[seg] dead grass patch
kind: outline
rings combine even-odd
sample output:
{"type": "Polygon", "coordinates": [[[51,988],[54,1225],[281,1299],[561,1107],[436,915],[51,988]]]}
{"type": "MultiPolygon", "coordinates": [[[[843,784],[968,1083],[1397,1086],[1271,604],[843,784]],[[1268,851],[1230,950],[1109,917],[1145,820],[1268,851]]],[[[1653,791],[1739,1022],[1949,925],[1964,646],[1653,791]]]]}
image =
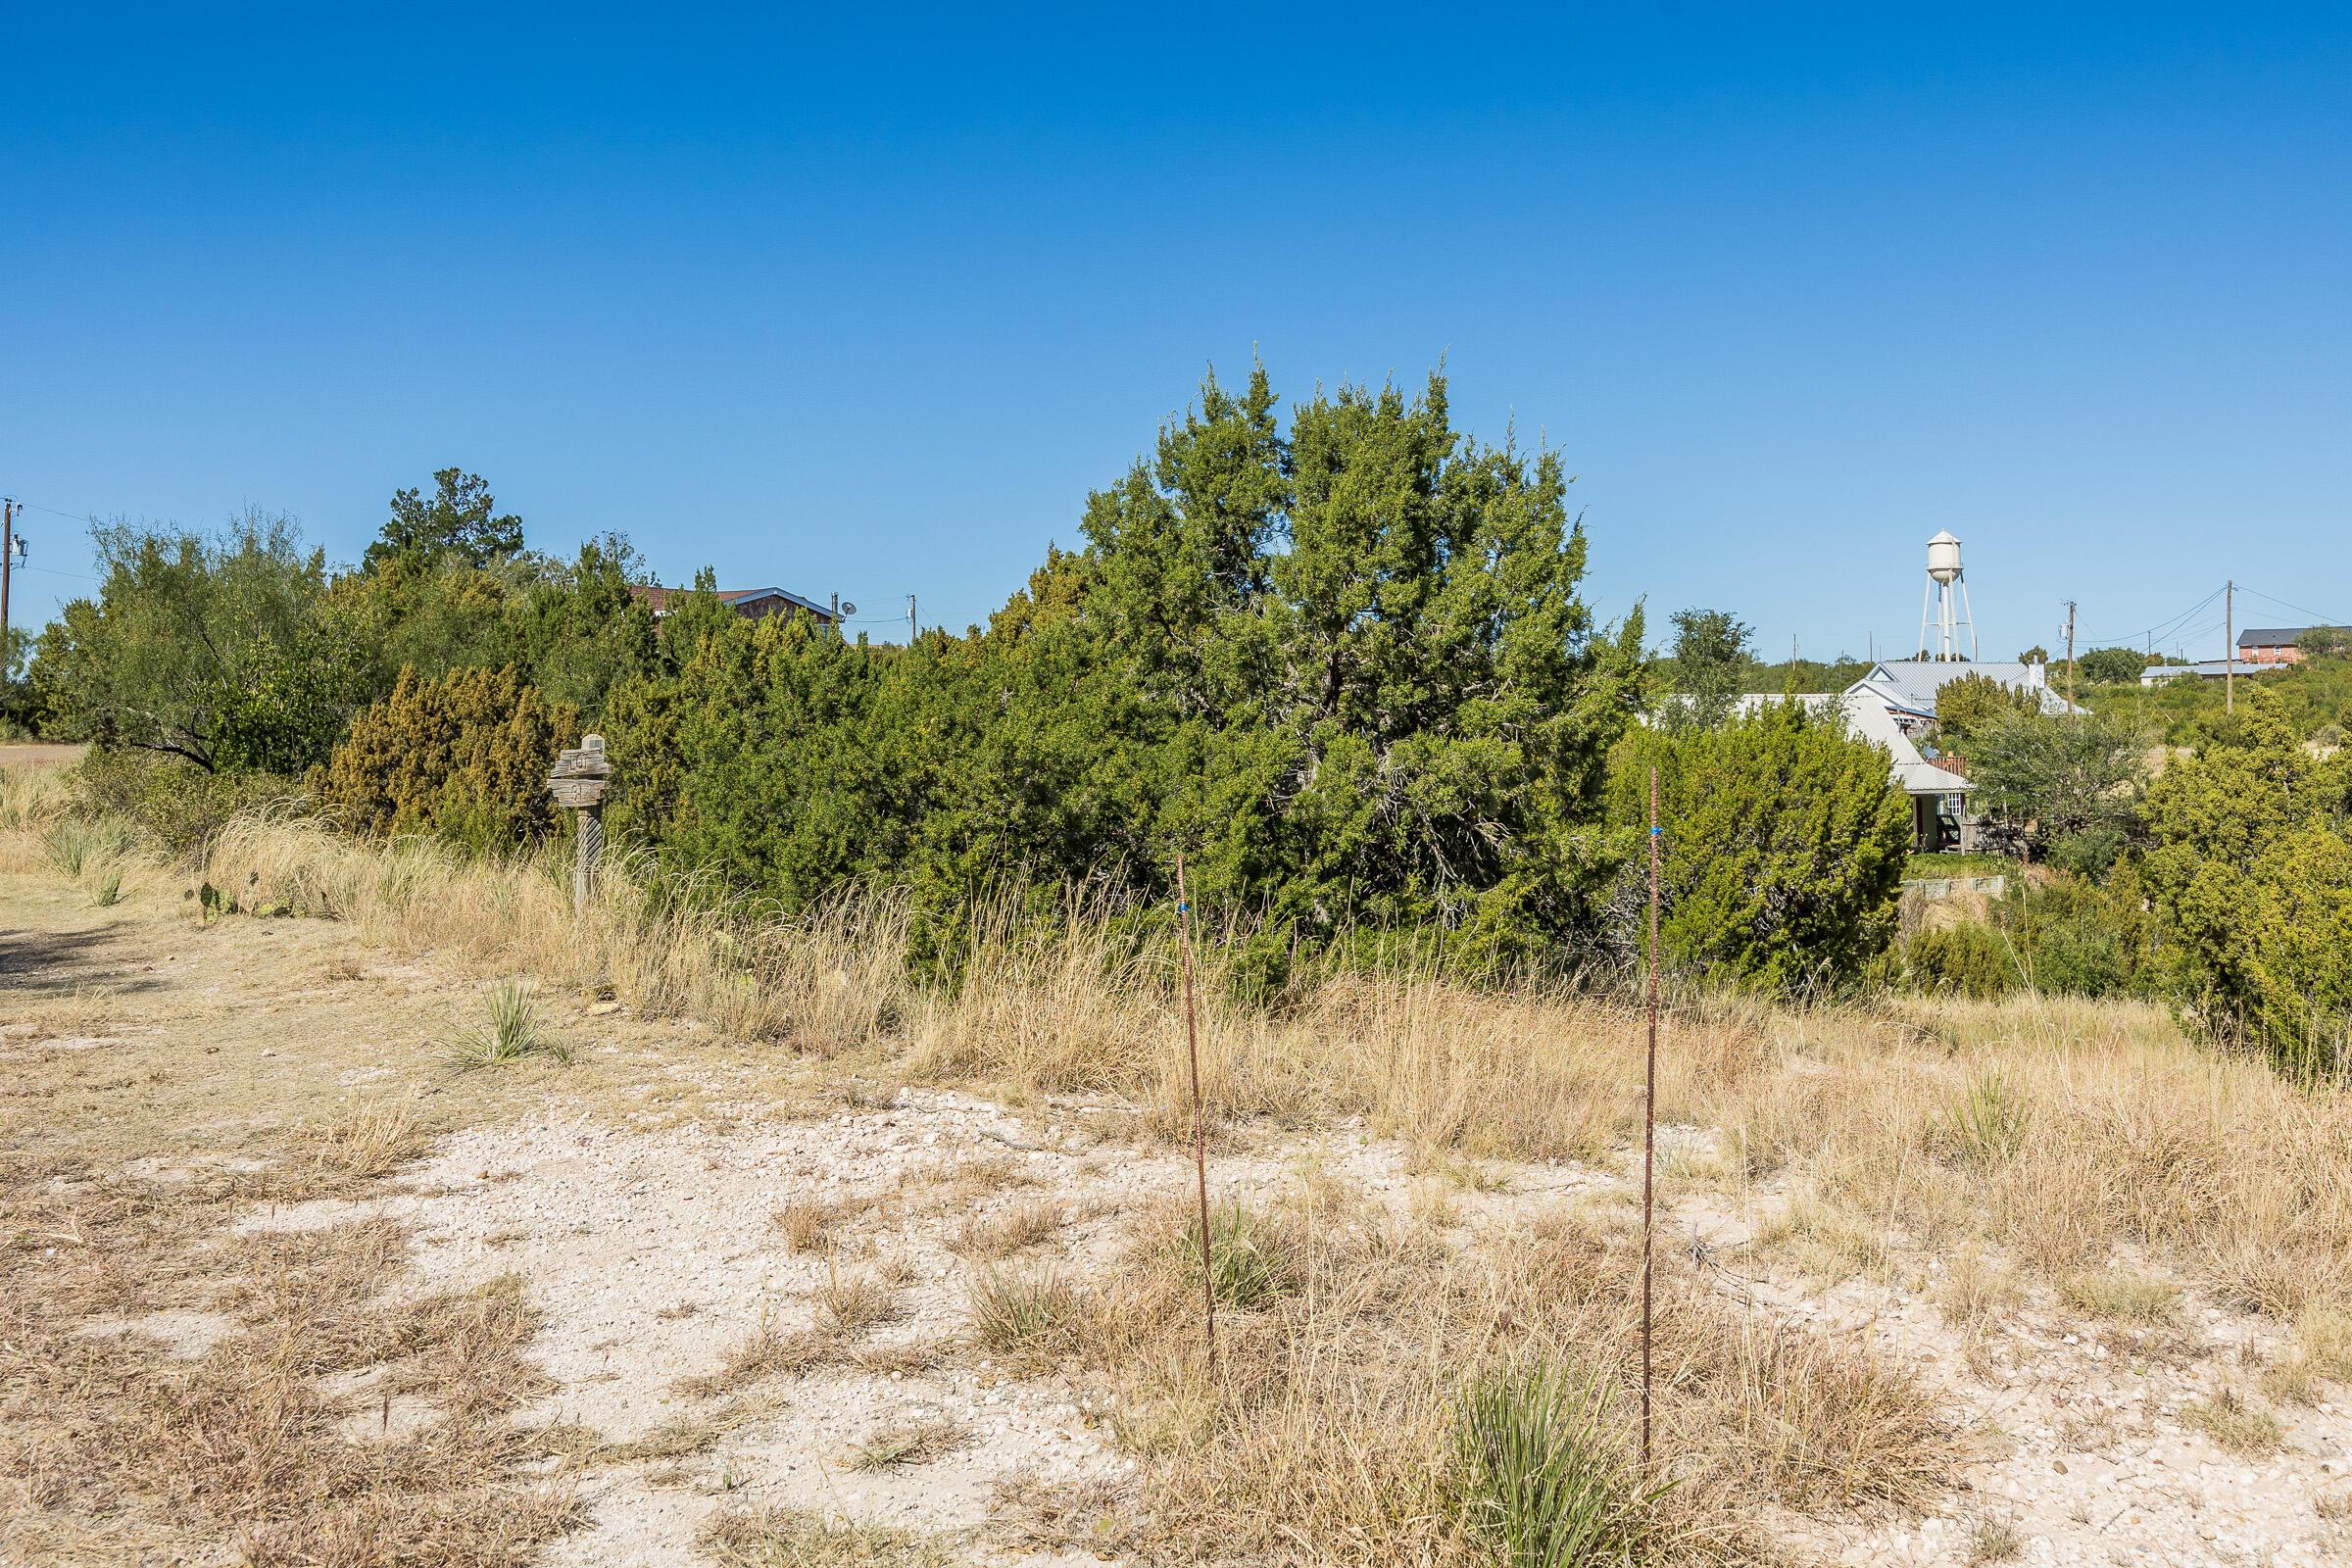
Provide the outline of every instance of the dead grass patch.
{"type": "Polygon", "coordinates": [[[1102,1477],[1077,1481],[1055,1481],[1024,1472],[996,1482],[990,1505],[991,1533],[1003,1544],[1022,1551],[1061,1553],[1083,1551],[1107,1561],[1133,1552],[1142,1543],[1145,1528],[1136,1513],[1133,1488],[1102,1477]]]}
{"type": "Polygon", "coordinates": [[[363,1184],[382,1179],[421,1156],[430,1142],[413,1101],[385,1098],[362,1102],[331,1121],[298,1137],[296,1146],[308,1148],[309,1157],[303,1164],[308,1179],[300,1184],[304,1196],[324,1196],[355,1183],[363,1184]]]}
{"type": "Polygon", "coordinates": [[[801,1253],[823,1252],[838,1227],[869,1205],[865,1200],[798,1199],[786,1203],[775,1211],[772,1222],[790,1250],[801,1253]]]}
{"type": "Polygon", "coordinates": [[[968,1446],[972,1439],[971,1429],[961,1421],[946,1416],[931,1416],[881,1426],[868,1433],[849,1454],[850,1468],[860,1471],[883,1471],[926,1464],[968,1446]]]}
{"type": "MultiPolygon", "coordinates": [[[[1159,1550],[1177,1557],[1280,1558],[1290,1544],[1312,1542],[1319,1560],[1459,1562],[1470,1552],[1454,1479],[1456,1395],[1489,1362],[1541,1360],[1583,1369],[1604,1393],[1606,1431],[1625,1436],[1638,1348],[1638,1276],[1633,1239],[1557,1209],[1527,1230],[1482,1230],[1457,1248],[1362,1201],[1339,1204],[1322,1195],[1309,1215],[1288,1199],[1256,1205],[1265,1223],[1294,1235],[1295,1285],[1220,1319],[1220,1371],[1212,1381],[1201,1363],[1199,1260],[1169,1244],[1170,1216],[1146,1216],[1103,1286],[1083,1296],[1047,1276],[998,1272],[975,1287],[974,1331],[1011,1359],[1096,1367],[1121,1389],[1115,1429],[1123,1445],[1148,1459],[1136,1505],[1159,1550]]],[[[1965,1451],[1959,1438],[1909,1374],[1857,1341],[1831,1340],[1735,1315],[1681,1266],[1660,1270],[1659,1448],[1677,1456],[1677,1486],[1655,1504],[1663,1561],[1722,1561],[1756,1548],[1750,1522],[1761,1504],[1811,1511],[1940,1496],[1965,1451]]]]}
{"type": "Polygon", "coordinates": [[[2122,1270],[2112,1270],[2072,1275],[2059,1288],[2060,1301],[2076,1311],[2127,1324],[2159,1325],[2173,1321],[2179,1311],[2180,1293],[2175,1285],[2158,1277],[2122,1270]]]}
{"type": "Polygon", "coordinates": [[[2226,1451],[2244,1457],[2263,1457],[2279,1451],[2284,1446],[2284,1432],[2275,1415],[2241,1396],[2236,1391],[2226,1389],[2209,1398],[2192,1402],[2181,1410],[2182,1417],[2226,1451]]]}
{"type": "Polygon", "coordinates": [[[895,1318],[901,1309],[896,1290],[884,1280],[867,1274],[845,1275],[829,1268],[827,1281],[815,1292],[815,1299],[823,1319],[837,1336],[848,1340],[895,1318]]]}
{"type": "Polygon", "coordinates": [[[1001,1260],[1054,1239],[1067,1221],[1060,1205],[1037,1199],[1023,1199],[995,1213],[969,1216],[958,1229],[953,1249],[966,1257],[986,1261],[1001,1260]]]}
{"type": "Polygon", "coordinates": [[[168,1184],[117,1179],[30,1191],[0,1182],[8,1244],[0,1249],[0,1511],[15,1534],[61,1561],[97,1553],[126,1525],[143,1544],[205,1556],[231,1544],[257,1565],[504,1564],[563,1532],[576,1516],[567,1484],[529,1473],[555,1437],[516,1430],[506,1418],[546,1385],[523,1355],[536,1319],[515,1280],[410,1300],[384,1298],[403,1270],[405,1241],[394,1224],[376,1219],[312,1232],[232,1238],[222,1228],[254,1196],[252,1179],[226,1175],[168,1184]],[[235,1326],[190,1355],[139,1335],[76,1334],[93,1317],[132,1315],[207,1295],[235,1326]],[[364,1437],[357,1397],[328,1391],[328,1374],[376,1368],[367,1399],[419,1398],[427,1419],[388,1438],[364,1437]],[[72,1264],[61,1268],[41,1237],[71,1236],[72,1264]]]}
{"type": "Polygon", "coordinates": [[[801,1510],[767,1509],[722,1515],[703,1531],[696,1544],[720,1568],[952,1568],[959,1560],[951,1540],[893,1528],[841,1522],[801,1510]]]}
{"type": "Polygon", "coordinates": [[[679,1390],[693,1397],[708,1397],[730,1393],[769,1377],[798,1377],[823,1366],[837,1364],[847,1356],[847,1341],[841,1333],[827,1326],[784,1332],[764,1323],[737,1347],[714,1372],[681,1380],[679,1390]]]}

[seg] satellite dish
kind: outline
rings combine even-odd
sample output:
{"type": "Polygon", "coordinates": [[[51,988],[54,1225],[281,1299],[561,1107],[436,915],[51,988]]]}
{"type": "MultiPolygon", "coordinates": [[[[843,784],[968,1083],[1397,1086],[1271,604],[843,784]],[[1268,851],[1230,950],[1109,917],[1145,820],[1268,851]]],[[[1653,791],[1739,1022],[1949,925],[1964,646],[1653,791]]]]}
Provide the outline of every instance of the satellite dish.
{"type": "Polygon", "coordinates": [[[858,608],[853,602],[843,601],[840,605],[840,612],[844,617],[856,615],[858,608]]]}

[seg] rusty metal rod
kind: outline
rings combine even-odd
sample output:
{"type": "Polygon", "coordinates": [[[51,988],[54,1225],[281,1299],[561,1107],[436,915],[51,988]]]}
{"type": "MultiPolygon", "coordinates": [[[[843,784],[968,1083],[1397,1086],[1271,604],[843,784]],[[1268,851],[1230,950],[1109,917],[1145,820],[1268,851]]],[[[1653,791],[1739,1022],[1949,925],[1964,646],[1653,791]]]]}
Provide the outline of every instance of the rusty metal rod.
{"type": "Polygon", "coordinates": [[[1644,1130],[1642,1193],[1641,1453],[1645,1471],[1651,1464],[1652,1284],[1655,1099],[1659,999],[1658,976],[1658,928],[1660,841],[1657,771],[1654,764],[1649,771],[1647,1039],[1644,1095],[1644,1130]]]}
{"type": "Polygon", "coordinates": [[[1176,859],[1179,918],[1182,941],[1184,993],[1191,1084],[1194,1146],[1200,1229],[1200,1246],[1203,1269],[1204,1326],[1207,1369],[1213,1378],[1216,1365],[1214,1319],[1215,1298],[1209,1207],[1206,1183],[1204,1128],[1198,1044],[1192,932],[1184,855],[1179,851],[1176,859]]]}

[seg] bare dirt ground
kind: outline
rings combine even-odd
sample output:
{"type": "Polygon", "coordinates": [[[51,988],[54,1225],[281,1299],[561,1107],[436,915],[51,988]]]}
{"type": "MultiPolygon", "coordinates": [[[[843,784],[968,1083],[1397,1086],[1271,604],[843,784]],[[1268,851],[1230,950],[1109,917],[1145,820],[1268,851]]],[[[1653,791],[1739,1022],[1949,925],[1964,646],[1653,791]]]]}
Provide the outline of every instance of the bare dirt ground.
{"type": "MultiPolygon", "coordinates": [[[[616,1567],[706,1562],[1099,1562],[1151,1555],[1136,1520],[1150,1464],[1102,1388],[1054,1369],[999,1363],[973,1332],[974,1294],[1003,1271],[1086,1284],[1113,1268],[1135,1215],[1189,1192],[1190,1161],[1140,1135],[1130,1106],[1072,1099],[1006,1106],[956,1089],[873,1077],[588,1000],[542,995],[548,1028],[573,1054],[459,1070],[450,1044],[478,1012],[477,985],[427,954],[382,952],[334,922],[238,916],[206,923],[167,874],[136,872],[111,908],[47,873],[0,874],[0,1152],[7,1176],[0,1394],[0,1560],[24,1563],[525,1561],[616,1567]],[[721,1522],[808,1516],[874,1526],[846,1556],[721,1522]]],[[[1667,1129],[1667,1247],[1739,1311],[1870,1345],[1922,1378],[1965,1441],[1966,1459],[1927,1503],[1763,1518],[1766,1551],[1795,1562],[2297,1564],[2348,1560],[2352,1395],[2325,1381],[2292,1401],[2254,1394],[2291,1356],[2277,1324],[2208,1302],[2150,1263],[2104,1300],[2066,1300],[1964,1257],[1821,1234],[1772,1191],[1722,1179],[1710,1131],[1667,1129]],[[1877,1247],[1869,1265],[1825,1288],[1820,1253],[1877,1247]]],[[[1622,1164],[1483,1165],[1470,1180],[1435,1185],[1402,1149],[1348,1127],[1243,1132],[1221,1143],[1209,1179],[1225,1197],[1333,1182],[1466,1250],[1558,1204],[1629,1213],[1638,1194],[1622,1164]]]]}

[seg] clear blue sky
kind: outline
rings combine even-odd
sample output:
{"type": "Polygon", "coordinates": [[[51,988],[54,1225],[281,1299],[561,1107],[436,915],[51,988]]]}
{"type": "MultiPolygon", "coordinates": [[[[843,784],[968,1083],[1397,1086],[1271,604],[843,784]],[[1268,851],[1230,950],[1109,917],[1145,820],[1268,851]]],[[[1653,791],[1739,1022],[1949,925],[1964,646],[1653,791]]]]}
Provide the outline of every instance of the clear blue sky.
{"type": "MultiPolygon", "coordinates": [[[[1449,368],[1460,422],[1560,447],[1593,540],[1592,596],[1605,614],[1700,605],[1738,610],[1772,657],[1903,646],[1916,635],[1924,538],[1943,526],[1964,538],[1988,658],[2051,639],[2068,596],[2090,639],[2140,632],[2235,578],[2329,615],[2352,612],[2352,27],[2337,9],[1603,6],[1568,13],[1178,8],[1157,16],[890,12],[871,23],[701,19],[689,9],[571,6],[506,18],[312,5],[268,18],[15,7],[0,39],[0,489],[34,503],[18,613],[38,618],[87,585],[86,513],[212,526],[246,503],[293,513],[335,559],[356,559],[394,491],[453,463],[483,473],[542,549],[620,527],[673,579],[712,563],[726,584],[773,584],[961,626],[995,608],[1215,365],[1240,373],[1257,344],[1281,390],[1449,368]]],[[[2218,609],[2181,625],[2219,655],[2218,609]]],[[[2300,618],[2250,599],[2240,624],[2300,618]]]]}

